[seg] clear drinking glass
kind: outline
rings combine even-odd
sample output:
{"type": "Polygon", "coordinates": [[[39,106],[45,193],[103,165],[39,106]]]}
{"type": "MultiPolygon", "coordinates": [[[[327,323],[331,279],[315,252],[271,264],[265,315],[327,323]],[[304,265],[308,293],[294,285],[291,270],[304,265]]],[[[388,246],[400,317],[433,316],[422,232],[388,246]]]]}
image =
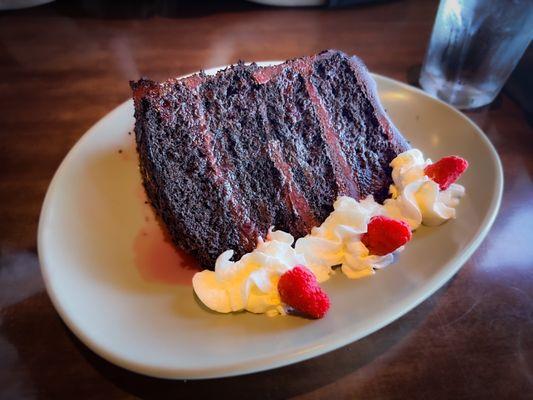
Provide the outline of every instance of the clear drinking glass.
{"type": "Polygon", "coordinates": [[[480,107],[493,101],[524,52],[533,37],[533,0],[441,0],[420,78],[420,84],[425,91],[459,108],[466,109],[480,107]]]}

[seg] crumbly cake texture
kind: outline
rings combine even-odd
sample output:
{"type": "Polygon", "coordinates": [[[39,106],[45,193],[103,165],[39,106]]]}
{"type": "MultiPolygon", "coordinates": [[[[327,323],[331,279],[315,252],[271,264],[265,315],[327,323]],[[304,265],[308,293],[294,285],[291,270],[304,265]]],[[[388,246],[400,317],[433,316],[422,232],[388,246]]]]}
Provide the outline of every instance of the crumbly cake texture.
{"type": "Polygon", "coordinates": [[[333,203],[338,196],[346,195],[358,200],[372,194],[380,203],[386,198],[391,180],[389,162],[410,147],[387,117],[378,99],[375,84],[360,59],[335,50],[329,50],[316,55],[292,60],[276,66],[264,67],[240,62],[210,77],[202,73],[181,79],[173,79],[160,83],[144,79],[131,83],[135,107],[135,134],[142,178],[149,200],[167,228],[175,244],[191,253],[204,267],[212,269],[216,259],[224,250],[233,249],[237,258],[254,249],[260,237],[265,238],[271,226],[290,233],[297,238],[304,236],[315,226],[320,225],[333,209],[333,203]]]}

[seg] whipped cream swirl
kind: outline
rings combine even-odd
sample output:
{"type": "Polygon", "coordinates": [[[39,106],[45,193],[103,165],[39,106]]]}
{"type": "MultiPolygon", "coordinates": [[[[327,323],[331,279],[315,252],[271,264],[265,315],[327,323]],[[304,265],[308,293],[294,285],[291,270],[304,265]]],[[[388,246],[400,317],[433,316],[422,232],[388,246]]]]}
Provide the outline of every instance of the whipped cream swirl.
{"type": "Polygon", "coordinates": [[[313,228],[310,234],[297,240],[295,247],[296,252],[304,255],[306,262],[306,266],[314,272],[319,282],[326,280],[332,272],[332,266],[340,265],[342,272],[350,278],[356,278],[371,275],[374,268],[382,268],[391,263],[393,258],[391,254],[384,256],[369,255],[369,251],[360,240],[360,236],[367,231],[367,226],[372,216],[380,214],[381,205],[370,196],[359,202],[347,196],[340,196],[334,204],[334,210],[323,223],[320,227],[313,228]]]}
{"type": "Polygon", "coordinates": [[[361,235],[367,232],[368,223],[373,216],[382,215],[407,222],[413,231],[422,224],[431,226],[438,225],[451,218],[455,218],[455,209],[465,192],[464,186],[453,184],[442,192],[438,184],[425,175],[424,170],[431,160],[425,159],[419,150],[412,149],[397,156],[391,163],[393,183],[389,189],[391,196],[382,206],[370,196],[360,201],[346,196],[340,196],[334,204],[334,210],[319,227],[313,228],[310,234],[294,242],[294,238],[286,232],[270,230],[266,242],[260,239],[256,249],[235,262],[231,261],[233,250],[224,251],[217,259],[214,272],[206,270],[195,274],[192,287],[200,299],[210,309],[223,313],[246,310],[256,313],[265,313],[270,316],[286,313],[277,289],[277,284],[281,275],[297,265],[304,265],[312,271],[319,282],[326,281],[335,272],[333,267],[338,266],[348,278],[353,279],[372,275],[376,269],[384,268],[394,261],[394,255],[390,253],[382,256],[371,255],[361,240],[361,235]]]}
{"type": "Polygon", "coordinates": [[[456,213],[455,208],[459,203],[460,198],[464,195],[465,191],[464,187],[454,183],[448,189],[441,191],[438,184],[425,175],[424,168],[432,163],[430,159],[425,159],[419,149],[411,149],[397,156],[390,164],[393,168],[392,177],[394,183],[390,188],[391,199],[384,201],[383,214],[389,217],[406,221],[414,231],[422,224],[429,226],[439,225],[451,218],[455,218],[456,213]]]}
{"type": "Polygon", "coordinates": [[[215,271],[204,270],[195,274],[193,278],[193,288],[200,300],[210,309],[223,313],[238,311],[245,309],[254,313],[266,313],[270,315],[285,314],[277,289],[277,285],[280,275],[298,265],[305,265],[305,259],[303,255],[296,252],[292,246],[294,239],[291,235],[282,231],[270,231],[266,241],[261,240],[256,249],[245,255],[237,262],[231,261],[233,250],[226,251],[219,256],[215,265],[215,271]]]}

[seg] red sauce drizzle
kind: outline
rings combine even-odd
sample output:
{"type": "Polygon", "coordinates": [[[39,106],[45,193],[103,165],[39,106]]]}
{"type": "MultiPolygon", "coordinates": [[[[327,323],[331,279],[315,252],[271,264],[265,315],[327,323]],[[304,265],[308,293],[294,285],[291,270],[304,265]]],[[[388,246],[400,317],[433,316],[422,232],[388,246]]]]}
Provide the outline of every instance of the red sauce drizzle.
{"type": "Polygon", "coordinates": [[[176,248],[171,241],[167,232],[161,223],[155,218],[149,205],[145,205],[145,222],[135,237],[133,244],[134,258],[134,262],[142,278],[149,282],[168,284],[173,285],[177,284],[191,286],[193,275],[201,269],[197,261],[191,256],[183,250],[176,248]]]}

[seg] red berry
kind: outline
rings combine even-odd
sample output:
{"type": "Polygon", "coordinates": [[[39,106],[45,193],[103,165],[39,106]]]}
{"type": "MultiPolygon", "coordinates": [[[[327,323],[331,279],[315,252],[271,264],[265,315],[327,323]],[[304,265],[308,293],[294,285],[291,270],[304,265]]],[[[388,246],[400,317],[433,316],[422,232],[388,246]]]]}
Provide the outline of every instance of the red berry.
{"type": "Polygon", "coordinates": [[[362,235],[361,238],[362,243],[366,246],[370,254],[381,256],[391,253],[408,242],[411,238],[412,234],[409,226],[406,222],[389,218],[384,216],[375,216],[370,221],[367,227],[367,232],[362,235]]]}
{"type": "Polygon", "coordinates": [[[468,167],[468,162],[463,158],[456,156],[449,156],[441,159],[435,163],[429,165],[424,169],[424,173],[432,180],[439,184],[440,190],[445,190],[453,183],[457,181],[462,174],[468,167]]]}
{"type": "Polygon", "coordinates": [[[327,312],[330,306],[330,301],[328,296],[320,287],[314,275],[310,270],[303,266],[297,265],[292,269],[284,273],[280,278],[278,285],[278,290],[282,301],[299,312],[315,319],[322,318],[327,312]]]}

